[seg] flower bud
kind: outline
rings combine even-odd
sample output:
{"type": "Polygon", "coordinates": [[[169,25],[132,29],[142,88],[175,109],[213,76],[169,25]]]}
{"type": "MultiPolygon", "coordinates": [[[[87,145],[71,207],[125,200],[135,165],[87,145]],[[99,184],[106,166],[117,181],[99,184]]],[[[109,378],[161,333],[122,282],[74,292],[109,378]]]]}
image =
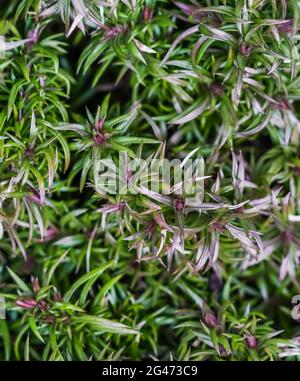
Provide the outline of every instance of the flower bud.
{"type": "Polygon", "coordinates": [[[295,166],[293,169],[294,173],[299,176],[300,176],[300,166],[295,166]]]}
{"type": "Polygon", "coordinates": [[[252,50],[252,46],[251,45],[246,43],[242,43],[240,46],[240,51],[241,55],[247,56],[251,54],[252,50]]]}
{"type": "Polygon", "coordinates": [[[37,305],[39,309],[43,310],[41,311],[47,311],[45,310],[49,309],[49,305],[48,304],[45,300],[40,300],[42,301],[38,302],[38,305],[37,305]]]}
{"type": "Polygon", "coordinates": [[[44,238],[38,242],[48,242],[54,240],[59,234],[59,230],[55,227],[51,227],[46,230],[44,238]]]}
{"type": "Polygon", "coordinates": [[[224,346],[220,345],[222,346],[219,346],[219,353],[221,357],[228,357],[230,353],[228,353],[226,349],[225,350],[224,346]]]}
{"type": "Polygon", "coordinates": [[[206,326],[210,328],[215,328],[218,324],[218,320],[215,314],[209,311],[209,312],[204,313],[203,317],[203,321],[206,326]]]}
{"type": "Polygon", "coordinates": [[[182,197],[178,197],[175,201],[174,205],[176,210],[178,211],[182,211],[184,209],[185,205],[185,201],[182,197]]]}
{"type": "Polygon", "coordinates": [[[286,230],[282,232],[281,231],[280,238],[282,243],[284,244],[288,244],[288,245],[292,242],[293,238],[293,231],[292,233],[291,229],[288,229],[286,230]]]}
{"type": "Polygon", "coordinates": [[[38,28],[33,29],[35,30],[30,30],[28,33],[28,39],[32,40],[30,42],[34,44],[35,43],[37,43],[39,36],[39,32],[38,28]]]}
{"type": "Polygon", "coordinates": [[[143,10],[143,19],[146,21],[151,21],[153,17],[153,10],[152,10],[148,7],[146,6],[143,10]]]}
{"type": "Polygon", "coordinates": [[[119,34],[124,33],[127,29],[127,27],[125,26],[120,25],[116,25],[111,28],[107,29],[104,34],[104,40],[111,40],[116,38],[119,34]]]}
{"type": "Polygon", "coordinates": [[[49,324],[53,324],[55,321],[55,317],[50,315],[48,317],[47,315],[44,319],[45,322],[49,324]]]}
{"type": "Polygon", "coordinates": [[[250,335],[246,335],[246,338],[245,338],[247,346],[251,349],[255,349],[257,346],[257,342],[256,338],[252,335],[248,334],[250,335]]]}
{"type": "Polygon", "coordinates": [[[25,44],[27,54],[30,51],[31,47],[37,43],[39,38],[39,29],[37,28],[34,29],[29,31],[27,36],[28,40],[25,44]]]}
{"type": "Polygon", "coordinates": [[[224,92],[224,87],[219,83],[215,82],[211,84],[210,89],[211,92],[213,96],[221,96],[224,92]]]}
{"type": "Polygon", "coordinates": [[[28,299],[20,299],[16,300],[16,305],[24,309],[34,309],[36,307],[37,303],[35,299],[31,298],[26,298],[28,299]]]}
{"type": "Polygon", "coordinates": [[[209,281],[210,286],[213,292],[218,292],[222,289],[222,285],[223,286],[221,277],[216,273],[213,273],[210,278],[209,281]]]}
{"type": "Polygon", "coordinates": [[[272,106],[277,109],[282,110],[291,110],[292,108],[289,102],[285,97],[281,96],[277,96],[275,99],[276,102],[272,103],[272,106]]]}
{"type": "Polygon", "coordinates": [[[97,133],[93,138],[94,142],[98,145],[101,145],[105,143],[105,136],[101,133],[97,133]]]}
{"type": "Polygon", "coordinates": [[[40,285],[39,281],[37,277],[33,277],[31,278],[32,288],[35,293],[38,293],[40,290],[40,285]]]}
{"type": "Polygon", "coordinates": [[[55,293],[53,297],[53,299],[55,302],[59,302],[62,301],[62,297],[60,292],[59,291],[55,293]]]}

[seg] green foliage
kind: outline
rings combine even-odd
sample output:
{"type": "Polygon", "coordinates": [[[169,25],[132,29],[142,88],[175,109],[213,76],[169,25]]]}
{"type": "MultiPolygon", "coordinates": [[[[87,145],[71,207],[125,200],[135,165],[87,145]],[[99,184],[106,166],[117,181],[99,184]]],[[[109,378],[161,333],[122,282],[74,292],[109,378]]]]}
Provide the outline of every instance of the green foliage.
{"type": "Polygon", "coordinates": [[[0,294],[6,301],[6,320],[0,320],[0,360],[140,360],[152,358],[162,360],[300,360],[299,323],[291,317],[291,298],[299,293],[300,213],[299,98],[299,28],[299,1],[233,0],[176,1],[156,0],[97,1],[75,0],[3,0],[0,12],[0,294]],[[137,194],[103,194],[98,184],[98,159],[112,160],[118,164],[120,150],[135,160],[199,158],[201,165],[192,175],[201,182],[201,198],[190,203],[186,194],[176,197],[174,190],[168,195],[148,191],[145,185],[153,178],[146,176],[140,185],[128,171],[126,180],[137,194]]]}

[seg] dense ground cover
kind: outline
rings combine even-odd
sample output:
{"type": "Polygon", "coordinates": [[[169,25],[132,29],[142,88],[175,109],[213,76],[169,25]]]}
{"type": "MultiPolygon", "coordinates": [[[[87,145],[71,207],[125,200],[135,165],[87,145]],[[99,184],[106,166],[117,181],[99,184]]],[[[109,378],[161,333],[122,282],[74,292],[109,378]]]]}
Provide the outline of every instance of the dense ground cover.
{"type": "Polygon", "coordinates": [[[0,293],[6,305],[6,319],[0,319],[0,360],[101,360],[110,359],[247,360],[300,359],[299,310],[292,302],[293,296],[300,294],[299,273],[300,243],[300,166],[299,145],[300,123],[299,17],[300,3],[295,0],[206,0],[201,1],[133,0],[21,0],[0,0],[0,293]],[[126,152],[130,158],[182,159],[191,157],[200,159],[201,194],[197,202],[189,203],[185,194],[162,196],[140,188],[138,194],[102,194],[98,188],[97,163],[99,159],[119,161],[119,151],[126,152]]]}

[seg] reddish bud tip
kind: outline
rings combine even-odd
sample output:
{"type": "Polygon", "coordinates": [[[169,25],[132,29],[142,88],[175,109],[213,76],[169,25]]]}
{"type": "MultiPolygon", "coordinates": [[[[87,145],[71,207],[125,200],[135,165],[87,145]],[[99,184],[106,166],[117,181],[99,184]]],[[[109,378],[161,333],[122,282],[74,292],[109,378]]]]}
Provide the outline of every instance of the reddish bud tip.
{"type": "Polygon", "coordinates": [[[29,51],[32,46],[38,42],[39,36],[39,31],[37,27],[36,29],[32,30],[29,31],[27,37],[30,40],[28,41],[27,41],[25,45],[27,48],[27,52],[29,51]]]}
{"type": "Polygon", "coordinates": [[[289,229],[287,230],[282,232],[280,235],[281,240],[283,244],[290,244],[293,240],[293,232],[289,229]]]}
{"type": "Polygon", "coordinates": [[[218,320],[215,314],[211,312],[206,312],[203,316],[203,321],[206,326],[210,328],[215,328],[218,324],[218,320]]]}
{"type": "Polygon", "coordinates": [[[47,302],[43,300],[41,300],[37,305],[39,309],[42,309],[40,310],[45,311],[49,309],[49,306],[47,302]]]}
{"type": "Polygon", "coordinates": [[[102,133],[98,133],[93,137],[93,141],[98,145],[101,145],[105,143],[105,137],[102,133]]]}
{"type": "Polygon", "coordinates": [[[254,336],[249,334],[250,335],[246,335],[246,338],[245,338],[247,346],[251,349],[255,349],[257,346],[257,341],[255,337],[254,336]]]}
{"type": "Polygon", "coordinates": [[[59,230],[55,227],[50,227],[50,228],[46,230],[44,238],[38,242],[48,242],[54,240],[59,234],[59,230]]]}
{"type": "Polygon", "coordinates": [[[210,278],[209,281],[210,286],[213,292],[218,292],[223,289],[222,288],[223,286],[221,277],[218,274],[214,273],[213,273],[210,278]]]}
{"type": "Polygon", "coordinates": [[[240,46],[240,52],[241,54],[246,56],[250,55],[252,51],[252,47],[251,45],[246,43],[242,43],[240,46]]]}
{"type": "Polygon", "coordinates": [[[228,353],[224,347],[224,346],[221,345],[219,348],[219,352],[221,357],[228,357],[230,353],[228,353]]]}
{"type": "Polygon", "coordinates": [[[119,34],[123,33],[127,30],[127,26],[117,25],[105,31],[104,36],[104,40],[111,40],[116,38],[119,34]]]}
{"type": "Polygon", "coordinates": [[[182,211],[184,209],[185,205],[185,201],[182,197],[178,197],[175,201],[174,205],[176,210],[178,211],[182,211]]]}
{"type": "Polygon", "coordinates": [[[295,166],[293,169],[294,173],[299,176],[300,176],[300,166],[295,166]]]}
{"type": "Polygon", "coordinates": [[[224,87],[219,83],[215,82],[211,84],[210,89],[211,92],[213,96],[221,96],[224,92],[224,87]]]}
{"type": "Polygon", "coordinates": [[[212,223],[212,229],[220,232],[223,233],[225,229],[224,226],[224,224],[218,221],[216,221],[212,223]]]}
{"type": "Polygon", "coordinates": [[[33,146],[29,146],[25,149],[24,154],[24,158],[31,158],[35,155],[34,154],[35,151],[33,146]]]}
{"type": "Polygon", "coordinates": [[[276,108],[280,110],[291,110],[292,108],[288,101],[285,97],[281,96],[275,97],[276,103],[275,102],[272,104],[274,108],[276,108]]]}
{"type": "Polygon", "coordinates": [[[32,288],[35,293],[38,293],[40,290],[40,284],[38,278],[34,277],[33,276],[31,280],[32,286],[32,288]]]}
{"type": "Polygon", "coordinates": [[[16,300],[16,305],[22,308],[27,309],[32,309],[36,307],[37,303],[34,298],[29,298],[25,299],[22,299],[16,300]]]}
{"type": "Polygon", "coordinates": [[[58,292],[54,294],[53,299],[55,302],[58,302],[62,301],[62,296],[60,292],[58,292]]]}
{"type": "Polygon", "coordinates": [[[49,324],[51,324],[55,323],[55,317],[50,315],[48,317],[47,315],[44,319],[45,322],[49,324]]]}
{"type": "Polygon", "coordinates": [[[152,10],[148,7],[144,7],[143,12],[143,19],[146,21],[151,21],[153,17],[153,10],[152,10]]]}

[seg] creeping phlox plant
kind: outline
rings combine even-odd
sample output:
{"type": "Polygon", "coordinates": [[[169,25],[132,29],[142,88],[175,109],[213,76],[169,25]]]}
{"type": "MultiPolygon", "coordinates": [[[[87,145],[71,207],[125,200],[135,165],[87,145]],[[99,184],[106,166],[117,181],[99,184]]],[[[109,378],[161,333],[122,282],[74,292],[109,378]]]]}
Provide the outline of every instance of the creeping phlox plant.
{"type": "Polygon", "coordinates": [[[300,360],[300,307],[292,301],[300,292],[300,69],[299,65],[300,0],[92,0],[0,0],[0,360],[219,360],[300,360]],[[186,178],[178,178],[177,168],[186,178]]]}

